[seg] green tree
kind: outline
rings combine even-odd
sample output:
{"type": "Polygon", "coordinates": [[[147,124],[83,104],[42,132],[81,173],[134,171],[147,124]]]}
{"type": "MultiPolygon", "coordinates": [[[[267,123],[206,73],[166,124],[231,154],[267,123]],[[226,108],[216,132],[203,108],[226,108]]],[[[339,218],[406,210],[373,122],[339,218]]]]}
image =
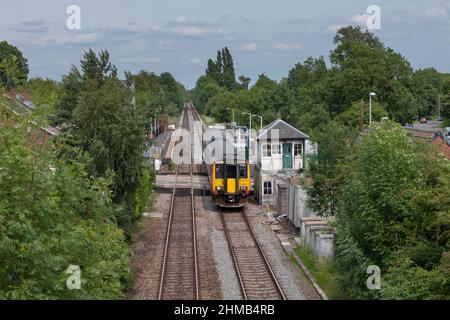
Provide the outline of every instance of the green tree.
{"type": "Polygon", "coordinates": [[[43,123],[48,123],[48,119],[55,120],[55,107],[61,96],[62,90],[62,86],[57,82],[50,79],[44,79],[36,77],[29,80],[27,84],[30,94],[31,99],[34,104],[37,108],[33,114],[38,114],[39,118],[41,118],[43,123]]]}
{"type": "Polygon", "coordinates": [[[251,78],[247,77],[243,75],[242,74],[239,78],[240,84],[241,82],[241,87],[246,90],[250,89],[249,88],[249,85],[251,81],[251,78]]]}
{"type": "MultiPolygon", "coordinates": [[[[138,187],[144,177],[143,156],[145,141],[145,133],[146,119],[140,109],[132,103],[132,93],[129,87],[130,79],[124,82],[120,81],[116,75],[116,69],[109,60],[109,55],[106,50],[97,56],[89,49],[81,62],[82,74],[74,66],[69,75],[63,79],[63,94],[57,107],[59,116],[70,125],[68,131],[72,137],[71,142],[89,154],[92,159],[90,166],[90,173],[97,177],[108,177],[113,176],[114,182],[111,187],[114,195],[113,199],[117,207],[115,211],[120,226],[129,231],[137,218],[136,213],[138,187]]],[[[146,181],[148,186],[151,181],[146,181]]]]}
{"type": "Polygon", "coordinates": [[[7,127],[0,128],[0,161],[2,168],[0,178],[0,191],[2,195],[0,203],[0,256],[2,260],[0,271],[0,299],[117,299],[122,297],[124,291],[130,285],[130,254],[122,231],[116,226],[109,188],[110,181],[102,178],[92,178],[87,171],[84,164],[90,161],[81,150],[72,149],[71,153],[77,155],[77,159],[69,161],[55,156],[58,151],[50,144],[33,148],[29,145],[30,134],[25,125],[19,128],[7,127]],[[66,270],[71,265],[78,265],[81,270],[81,290],[68,290],[66,286],[67,277],[66,270]]]}
{"type": "Polygon", "coordinates": [[[223,78],[223,85],[230,90],[232,90],[236,88],[236,79],[234,65],[233,59],[231,54],[228,48],[226,46],[222,51],[223,74],[222,76],[223,78]]]}
{"type": "Polygon", "coordinates": [[[0,72],[3,78],[5,88],[8,90],[15,88],[19,86],[21,82],[20,78],[19,59],[15,56],[10,56],[0,61],[0,72]]]}
{"type": "Polygon", "coordinates": [[[333,65],[333,70],[332,74],[334,91],[334,95],[330,111],[337,114],[343,111],[354,101],[362,99],[368,100],[368,93],[373,91],[377,93],[377,98],[381,104],[385,105],[390,117],[402,123],[410,121],[416,116],[415,103],[411,90],[413,71],[408,61],[402,56],[390,48],[384,46],[378,38],[368,31],[362,32],[360,27],[349,26],[338,30],[335,40],[336,48],[332,51],[330,58],[333,65]]]}
{"type": "Polygon", "coordinates": [[[25,84],[28,78],[29,68],[27,59],[24,58],[21,51],[17,47],[10,45],[7,41],[2,41],[0,44],[0,64],[4,65],[0,69],[0,83],[1,83],[8,88],[12,86],[21,86],[25,84]]]}
{"type": "Polygon", "coordinates": [[[100,51],[98,55],[90,48],[86,53],[85,51],[83,58],[80,63],[84,81],[93,80],[99,86],[105,83],[107,79],[117,76],[117,70],[115,66],[110,62],[110,58],[108,50],[100,51]]]}
{"type": "Polygon", "coordinates": [[[74,127],[73,131],[84,150],[88,151],[93,159],[94,172],[100,175],[105,175],[109,169],[115,173],[115,182],[114,195],[119,200],[124,200],[127,193],[133,191],[142,173],[142,157],[144,142],[144,126],[143,121],[131,105],[131,95],[128,89],[116,78],[109,78],[103,86],[97,89],[97,83],[93,81],[85,86],[85,90],[81,94],[76,108],[73,113],[74,127]]]}
{"type": "Polygon", "coordinates": [[[320,122],[321,116],[317,122],[317,126],[311,129],[311,137],[318,145],[318,152],[309,159],[308,173],[313,177],[313,183],[309,186],[307,190],[309,197],[308,201],[310,206],[318,215],[326,217],[336,215],[338,211],[339,190],[343,182],[343,177],[339,165],[344,162],[349,152],[353,138],[352,131],[347,127],[335,121],[320,122]]]}
{"type": "Polygon", "coordinates": [[[82,76],[78,69],[73,65],[70,72],[62,78],[62,92],[60,98],[56,103],[55,108],[55,113],[54,123],[57,124],[70,123],[72,120],[72,114],[77,105],[79,97],[83,87],[83,83],[82,76]]]}
{"type": "Polygon", "coordinates": [[[362,135],[346,162],[343,162],[344,182],[338,205],[336,263],[339,284],[355,298],[395,298],[449,299],[449,285],[448,262],[450,207],[450,162],[428,144],[413,141],[407,134],[402,127],[392,122],[387,121],[373,126],[372,130],[362,135]],[[365,286],[367,277],[366,270],[369,265],[376,265],[381,268],[382,278],[382,291],[370,290],[365,286]]]}
{"type": "Polygon", "coordinates": [[[432,116],[436,116],[438,112],[438,108],[440,97],[443,92],[443,79],[440,73],[433,68],[428,68],[426,69],[420,69],[415,71],[413,77],[413,91],[416,100],[419,106],[418,110],[418,114],[420,117],[424,116],[428,117],[432,116]]]}

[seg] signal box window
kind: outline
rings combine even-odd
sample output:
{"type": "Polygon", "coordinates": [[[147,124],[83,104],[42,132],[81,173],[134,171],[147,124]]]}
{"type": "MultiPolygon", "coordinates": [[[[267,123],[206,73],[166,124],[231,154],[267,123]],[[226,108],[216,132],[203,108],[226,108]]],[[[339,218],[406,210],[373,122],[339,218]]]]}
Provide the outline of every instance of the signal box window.
{"type": "Polygon", "coordinates": [[[281,145],[279,144],[273,144],[272,147],[272,154],[275,155],[281,155],[281,145]]]}
{"type": "Polygon", "coordinates": [[[294,144],[294,156],[302,156],[302,146],[303,148],[302,144],[298,143],[296,144],[294,144]]]}
{"type": "Polygon", "coordinates": [[[268,181],[269,182],[264,182],[264,193],[265,195],[269,195],[272,194],[272,182],[268,181]]]}
{"type": "Polygon", "coordinates": [[[271,145],[269,144],[263,144],[263,157],[271,157],[272,154],[271,149],[271,145]]]}

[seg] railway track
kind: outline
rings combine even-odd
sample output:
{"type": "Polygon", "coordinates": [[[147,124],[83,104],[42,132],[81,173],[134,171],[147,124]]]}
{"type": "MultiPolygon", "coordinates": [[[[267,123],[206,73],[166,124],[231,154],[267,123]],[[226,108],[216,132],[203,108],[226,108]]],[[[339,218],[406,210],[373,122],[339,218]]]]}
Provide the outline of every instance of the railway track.
{"type": "MultiPolygon", "coordinates": [[[[194,195],[193,188],[193,164],[186,165],[181,164],[176,166],[175,180],[172,193],[170,210],[166,233],[163,261],[160,280],[158,300],[183,300],[185,299],[194,300],[199,300],[199,285],[196,232],[194,195]],[[177,180],[179,174],[190,174],[190,189],[185,189],[177,188],[177,180]]],[[[187,114],[183,120],[183,127],[187,125],[187,114]]]]}
{"type": "Polygon", "coordinates": [[[239,212],[227,212],[221,211],[221,216],[226,236],[243,296],[244,300],[287,300],[266,257],[264,252],[253,231],[246,216],[245,211],[239,212]]]}

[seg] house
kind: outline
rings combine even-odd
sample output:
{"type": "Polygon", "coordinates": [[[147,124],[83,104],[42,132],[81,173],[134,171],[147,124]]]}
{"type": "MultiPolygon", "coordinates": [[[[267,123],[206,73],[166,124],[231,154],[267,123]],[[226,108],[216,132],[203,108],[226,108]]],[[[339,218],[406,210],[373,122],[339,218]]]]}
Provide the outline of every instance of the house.
{"type": "Polygon", "coordinates": [[[279,118],[263,128],[260,132],[256,139],[256,161],[254,177],[254,184],[255,196],[260,204],[267,205],[277,206],[277,202],[282,204],[277,197],[279,193],[282,195],[287,193],[286,182],[286,178],[296,175],[305,168],[306,155],[315,152],[315,146],[310,140],[308,135],[279,118]]]}
{"type": "Polygon", "coordinates": [[[439,131],[434,134],[432,143],[438,146],[442,153],[450,160],[450,127],[447,127],[445,130],[439,131]]]}
{"type": "MultiPolygon", "coordinates": [[[[29,117],[36,108],[32,102],[27,92],[21,93],[17,93],[14,89],[6,94],[0,95],[0,126],[18,126],[21,118],[29,119],[29,117]],[[9,114],[6,118],[2,113],[9,114]]],[[[33,120],[26,120],[26,122],[30,131],[29,143],[33,145],[41,145],[53,137],[59,134],[61,128],[50,126],[38,126],[33,120]]]]}

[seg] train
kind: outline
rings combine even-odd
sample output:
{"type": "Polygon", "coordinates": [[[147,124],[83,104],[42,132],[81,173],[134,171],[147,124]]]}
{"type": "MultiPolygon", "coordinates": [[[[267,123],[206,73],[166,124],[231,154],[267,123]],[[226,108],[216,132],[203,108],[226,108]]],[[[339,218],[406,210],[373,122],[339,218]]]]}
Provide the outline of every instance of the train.
{"type": "Polygon", "coordinates": [[[214,202],[217,206],[224,208],[239,208],[244,206],[250,194],[251,184],[250,166],[248,161],[239,161],[235,160],[230,163],[223,161],[217,161],[212,164],[211,169],[211,190],[214,202]]]}
{"type": "MultiPolygon", "coordinates": [[[[234,139],[235,155],[223,155],[228,161],[218,160],[207,166],[208,175],[211,182],[211,193],[214,204],[222,208],[241,208],[246,204],[251,192],[251,178],[250,165],[248,159],[248,128],[241,126],[236,126],[232,128],[234,131],[234,139]],[[245,154],[245,160],[239,158],[237,154],[245,154]],[[231,156],[232,160],[226,156],[231,156]]],[[[185,108],[192,112],[194,120],[200,120],[196,109],[189,102],[185,108]]],[[[205,141],[203,141],[203,148],[205,148],[205,141]]]]}

